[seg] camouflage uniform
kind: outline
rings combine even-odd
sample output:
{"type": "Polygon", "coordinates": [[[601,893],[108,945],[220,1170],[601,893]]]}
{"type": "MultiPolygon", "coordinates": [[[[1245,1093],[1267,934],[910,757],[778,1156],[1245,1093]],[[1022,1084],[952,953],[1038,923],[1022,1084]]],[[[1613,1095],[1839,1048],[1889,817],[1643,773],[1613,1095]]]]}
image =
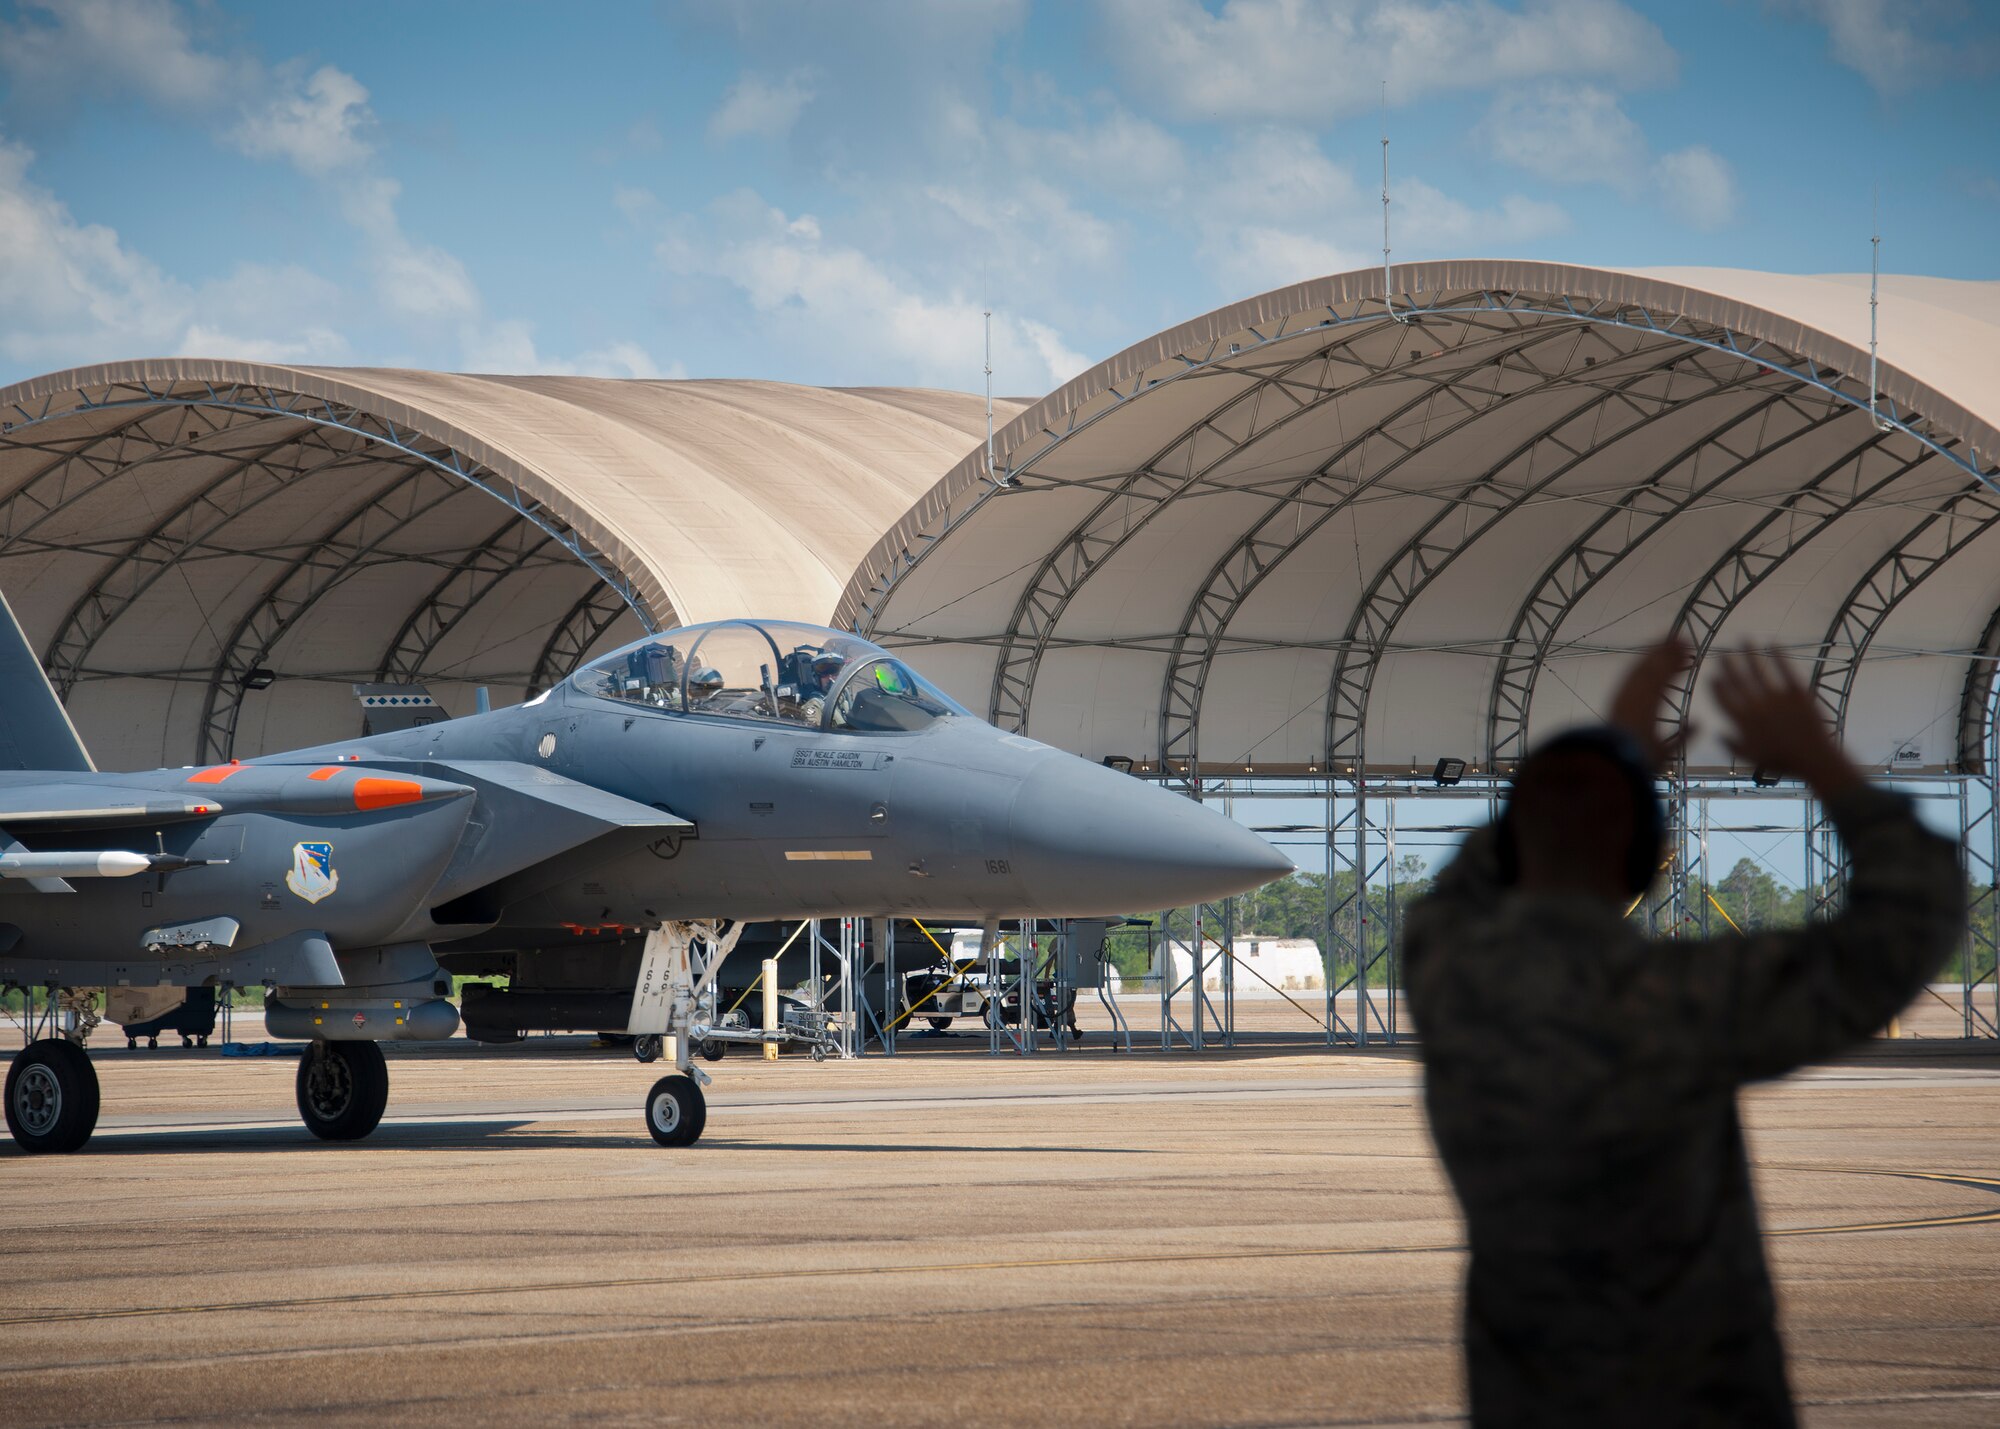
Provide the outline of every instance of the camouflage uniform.
{"type": "Polygon", "coordinates": [[[1966,892],[1953,845],[1919,826],[1907,799],[1862,787],[1828,806],[1853,861],[1845,908],[1835,920],[1806,928],[1656,944],[1602,903],[1500,888],[1493,829],[1478,831],[1406,919],[1406,985],[1427,1068],[1427,1106],[1434,1138],[1465,1213],[1472,1253],[1465,1302],[1465,1340],[1474,1421],[1483,1425],[1791,1425],[1793,1416],[1736,1105],[1737,1086],[1833,1055],[1877,1030],[1940,968],[1961,935],[1966,892]]]}

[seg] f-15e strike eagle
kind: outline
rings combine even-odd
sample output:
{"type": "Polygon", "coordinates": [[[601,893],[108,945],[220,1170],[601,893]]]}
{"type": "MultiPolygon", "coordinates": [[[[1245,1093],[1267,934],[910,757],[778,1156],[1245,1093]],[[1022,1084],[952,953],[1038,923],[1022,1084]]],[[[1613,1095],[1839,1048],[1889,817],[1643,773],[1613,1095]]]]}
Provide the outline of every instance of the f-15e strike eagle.
{"type": "MultiPolygon", "coordinates": [[[[706,1109],[689,1048],[712,1033],[720,959],[746,921],[834,916],[1099,916],[1219,899],[1290,872],[1290,861],[1230,819],[1151,785],[982,723],[888,651],[836,630],[747,619],[671,629],[600,658],[526,704],[396,732],[207,768],[97,772],[10,611],[0,607],[0,985],[26,990],[264,985],[270,1034],[307,1039],[296,1078],[299,1114],[318,1137],[350,1141],[372,1132],[386,1106],[388,1075],[377,1041],[446,1038],[459,1026],[446,967],[458,947],[508,951],[518,968],[585,954],[550,942],[547,931],[648,930],[627,1030],[676,1034],[680,1070],[654,1085],[644,1112],[655,1141],[683,1146],[700,1135],[706,1109]]],[[[97,1077],[82,1046],[46,1035],[15,1055],[4,1088],[7,1127],[26,1151],[73,1151],[89,1139],[99,1110],[97,1077]]]]}

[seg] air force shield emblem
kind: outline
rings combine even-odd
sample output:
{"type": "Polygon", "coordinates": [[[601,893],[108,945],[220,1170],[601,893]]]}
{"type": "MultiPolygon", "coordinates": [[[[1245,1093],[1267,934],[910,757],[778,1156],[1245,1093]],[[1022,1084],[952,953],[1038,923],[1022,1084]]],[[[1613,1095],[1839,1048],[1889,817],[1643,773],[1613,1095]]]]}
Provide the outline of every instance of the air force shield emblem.
{"type": "Polygon", "coordinates": [[[338,885],[338,875],[331,864],[332,844],[325,842],[301,842],[294,846],[292,867],[286,878],[286,885],[295,894],[309,903],[316,903],[335,892],[338,885]]]}

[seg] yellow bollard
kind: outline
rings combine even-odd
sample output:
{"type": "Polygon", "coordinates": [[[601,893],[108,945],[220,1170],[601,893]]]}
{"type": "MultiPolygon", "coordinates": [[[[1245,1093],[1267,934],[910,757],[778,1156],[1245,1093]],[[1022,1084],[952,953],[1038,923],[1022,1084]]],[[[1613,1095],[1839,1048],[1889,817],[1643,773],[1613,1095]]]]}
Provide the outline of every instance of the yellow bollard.
{"type": "MultiPolygon", "coordinates": [[[[768,1031],[775,1030],[778,1026],[777,960],[767,959],[762,962],[761,978],[763,1027],[768,1031]]],[[[768,1062],[778,1060],[778,1046],[773,1042],[766,1041],[763,1045],[763,1059],[768,1062]]]]}
{"type": "Polygon", "coordinates": [[[1900,1039],[1901,1035],[1900,1026],[1900,1017],[1892,1017],[1888,1025],[1887,1034],[1889,1039],[1900,1039]]]}

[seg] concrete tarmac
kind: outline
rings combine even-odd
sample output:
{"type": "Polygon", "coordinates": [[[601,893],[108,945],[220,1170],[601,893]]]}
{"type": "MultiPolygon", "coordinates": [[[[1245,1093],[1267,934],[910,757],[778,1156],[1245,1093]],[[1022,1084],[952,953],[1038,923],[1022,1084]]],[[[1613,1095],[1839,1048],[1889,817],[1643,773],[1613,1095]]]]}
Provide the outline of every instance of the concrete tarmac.
{"type": "MultiPolygon", "coordinates": [[[[733,1056],[715,1067],[708,1134],[697,1148],[667,1152],[645,1136],[638,1103],[661,1070],[577,1039],[542,1039],[512,1048],[390,1049],[391,1113],[375,1137],[353,1146],[315,1143],[294,1120],[291,1058],[224,1058],[214,1051],[98,1052],[105,1116],[84,1153],[48,1159],[1,1152],[0,1420],[15,1425],[184,1420],[525,1424],[564,1420],[781,1424],[1090,1423],[1257,1425],[1437,1423],[1462,1412],[1455,1326],[1461,1231],[1423,1128],[1415,1062],[1399,1052],[1075,1053],[1034,1059],[912,1055],[845,1064],[733,1056]]],[[[1747,1116],[1799,1395],[1811,1424],[1992,1424],[2000,1408],[2000,1060],[1892,1046],[1749,1093],[1747,1116]]]]}

